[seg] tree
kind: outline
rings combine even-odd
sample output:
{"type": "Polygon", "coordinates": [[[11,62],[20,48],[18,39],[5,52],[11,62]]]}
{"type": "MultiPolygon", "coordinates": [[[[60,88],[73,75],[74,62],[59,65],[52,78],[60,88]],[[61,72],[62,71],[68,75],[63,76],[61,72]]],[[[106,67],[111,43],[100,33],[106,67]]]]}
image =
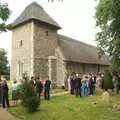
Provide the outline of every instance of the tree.
{"type": "Polygon", "coordinates": [[[104,76],[104,78],[102,82],[102,88],[105,90],[112,89],[113,91],[114,85],[113,84],[111,72],[108,70],[106,70],[104,76]]]}
{"type": "Polygon", "coordinates": [[[6,32],[9,28],[10,30],[10,25],[7,25],[6,22],[10,15],[10,11],[8,7],[8,4],[6,3],[1,2],[1,0],[0,1],[0,32],[6,32]]]}
{"type": "Polygon", "coordinates": [[[108,55],[109,56],[112,68],[112,70],[116,71],[117,72],[117,76],[120,77],[120,0],[98,0],[98,4],[96,8],[96,26],[100,28],[100,30],[96,35],[96,39],[99,51],[99,54],[102,55],[104,53],[108,55]]]}
{"type": "Polygon", "coordinates": [[[4,75],[8,77],[10,73],[8,62],[6,54],[7,54],[5,50],[4,49],[0,49],[0,78],[2,74],[3,75],[4,75]]]}
{"type": "MultiPolygon", "coordinates": [[[[11,29],[11,25],[10,24],[6,24],[6,22],[8,19],[10,15],[10,9],[8,8],[8,4],[6,3],[4,3],[0,0],[0,34],[1,32],[5,32],[10,29],[11,29]]],[[[58,1],[59,2],[64,0],[48,0],[48,2],[53,2],[58,1]]]]}
{"type": "Polygon", "coordinates": [[[40,100],[36,93],[34,86],[32,85],[28,78],[29,78],[27,75],[27,73],[24,73],[23,76],[23,81],[21,85],[20,86],[19,92],[18,92],[20,97],[21,97],[23,107],[24,107],[27,112],[36,112],[38,109],[40,104],[40,100]]]}

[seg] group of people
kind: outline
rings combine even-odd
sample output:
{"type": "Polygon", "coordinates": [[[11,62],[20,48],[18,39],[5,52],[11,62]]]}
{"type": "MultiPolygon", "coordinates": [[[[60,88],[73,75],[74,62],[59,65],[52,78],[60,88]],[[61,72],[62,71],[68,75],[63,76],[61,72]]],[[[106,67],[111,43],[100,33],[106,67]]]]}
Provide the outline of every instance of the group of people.
{"type": "MultiPolygon", "coordinates": [[[[66,74],[64,81],[64,86],[66,90],[70,91],[70,94],[82,97],[83,96],[91,95],[91,97],[94,93],[95,89],[96,86],[100,88],[101,86],[102,80],[102,76],[100,75],[97,76],[93,74],[87,74],[83,75],[80,73],[73,73],[70,75],[66,74]]],[[[31,77],[30,81],[29,82],[32,86],[32,87],[36,93],[36,95],[40,98],[41,98],[41,94],[44,93],[44,98],[45,100],[49,100],[50,99],[50,95],[51,81],[50,82],[49,77],[46,77],[43,81],[42,78],[36,77],[31,77]]],[[[1,78],[0,81],[0,105],[1,105],[4,107],[2,108],[9,107],[8,91],[9,89],[6,80],[1,81],[1,78]]],[[[12,87],[12,99],[14,103],[17,103],[17,101],[19,98],[17,92],[18,86],[19,86],[16,80],[12,83],[11,89],[12,87]]]]}
{"type": "Polygon", "coordinates": [[[96,75],[92,74],[88,74],[82,75],[81,73],[77,73],[76,75],[76,73],[72,73],[71,75],[66,74],[64,81],[64,86],[66,90],[67,90],[71,92],[69,93],[73,95],[74,93],[77,97],[79,94],[80,98],[82,96],[92,95],[91,96],[94,94],[96,83],[100,88],[101,84],[101,80],[102,82],[101,75],[98,75],[96,78],[96,75]]]}
{"type": "Polygon", "coordinates": [[[0,78],[0,107],[2,104],[3,108],[8,107],[9,107],[9,103],[8,94],[8,89],[9,91],[8,86],[6,80],[1,80],[0,78]]]}
{"type": "Polygon", "coordinates": [[[49,76],[48,78],[47,76],[45,80],[40,79],[42,78],[36,77],[38,78],[34,77],[31,77],[30,83],[33,87],[33,88],[36,92],[37,95],[40,99],[42,93],[44,93],[44,98],[45,100],[49,100],[50,99],[50,95],[51,81],[49,80],[49,76]]]}
{"type": "MultiPolygon", "coordinates": [[[[29,79],[29,84],[30,84],[32,89],[36,92],[36,94],[39,98],[40,99],[42,93],[44,93],[44,98],[45,100],[49,100],[50,98],[50,94],[51,80],[50,82],[49,77],[45,77],[47,78],[44,80],[40,79],[42,78],[36,77],[31,77],[30,81],[29,79]]],[[[15,80],[12,85],[12,99],[14,103],[17,103],[17,99],[18,100],[20,96],[17,95],[17,90],[19,85],[18,85],[16,80],[15,80]]]]}
{"type": "MultiPolygon", "coordinates": [[[[44,93],[44,98],[45,100],[49,100],[50,99],[50,95],[51,81],[50,82],[49,77],[45,77],[47,78],[44,80],[40,79],[42,78],[36,77],[31,77],[31,81],[30,79],[29,83],[32,87],[32,88],[36,93],[36,94],[39,98],[40,99],[42,93],[44,93]]],[[[7,109],[10,105],[9,104],[9,91],[8,93],[9,89],[7,83],[7,81],[5,80],[1,80],[0,78],[0,107],[2,104],[3,108],[7,107],[7,109]]],[[[18,89],[20,84],[18,84],[16,80],[14,80],[11,86],[12,96],[12,98],[13,104],[17,104],[17,102],[20,98],[19,94],[18,93],[18,89]]]]}

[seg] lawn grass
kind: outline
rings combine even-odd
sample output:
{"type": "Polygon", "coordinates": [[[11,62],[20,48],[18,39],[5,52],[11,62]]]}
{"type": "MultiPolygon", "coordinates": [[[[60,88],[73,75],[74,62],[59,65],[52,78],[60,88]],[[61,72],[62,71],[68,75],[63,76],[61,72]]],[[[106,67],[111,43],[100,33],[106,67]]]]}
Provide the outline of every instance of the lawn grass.
{"type": "MultiPolygon", "coordinates": [[[[35,113],[30,114],[25,112],[22,107],[21,105],[16,106],[9,109],[7,110],[12,114],[13,114],[18,117],[22,119],[20,120],[119,120],[120,118],[120,111],[114,111],[110,110],[108,106],[101,101],[101,96],[97,94],[98,95],[85,97],[79,98],[80,97],[76,98],[75,96],[68,95],[67,93],[67,95],[63,95],[54,97],[49,101],[42,101],[40,106],[40,110],[35,113]],[[95,103],[97,104],[92,104],[95,103]]],[[[113,104],[119,101],[120,99],[120,95],[112,95],[111,97],[112,99],[112,103],[110,104],[113,104]]]]}
{"type": "Polygon", "coordinates": [[[57,88],[55,89],[51,89],[51,94],[57,94],[55,93],[65,92],[65,89],[57,88]]]}
{"type": "MultiPolygon", "coordinates": [[[[50,92],[51,94],[62,93],[60,92],[65,92],[65,89],[57,88],[53,89],[51,89],[50,92]]],[[[9,92],[9,100],[13,99],[12,98],[12,88],[11,90],[12,86],[12,81],[8,81],[7,84],[8,84],[9,92]]],[[[43,97],[43,92],[42,95],[43,97]]]]}

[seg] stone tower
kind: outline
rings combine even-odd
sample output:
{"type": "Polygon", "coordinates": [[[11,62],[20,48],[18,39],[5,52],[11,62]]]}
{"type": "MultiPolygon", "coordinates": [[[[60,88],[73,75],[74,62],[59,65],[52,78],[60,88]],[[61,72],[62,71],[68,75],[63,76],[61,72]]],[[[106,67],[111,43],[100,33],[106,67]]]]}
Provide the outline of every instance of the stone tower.
{"type": "Polygon", "coordinates": [[[40,5],[35,2],[33,2],[27,7],[25,9],[21,14],[12,24],[12,53],[11,72],[11,80],[17,79],[20,80],[21,78],[22,73],[27,72],[29,76],[41,76],[45,77],[46,76],[50,76],[52,80],[53,79],[56,79],[56,58],[52,56],[56,55],[55,54],[55,49],[57,46],[57,30],[60,29],[60,26],[46,13],[40,5]]]}

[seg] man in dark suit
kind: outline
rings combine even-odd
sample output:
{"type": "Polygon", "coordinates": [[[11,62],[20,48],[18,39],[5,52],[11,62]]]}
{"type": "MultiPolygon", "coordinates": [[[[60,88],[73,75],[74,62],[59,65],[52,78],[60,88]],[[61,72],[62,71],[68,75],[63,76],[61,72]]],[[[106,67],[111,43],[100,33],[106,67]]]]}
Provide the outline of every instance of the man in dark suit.
{"type": "Polygon", "coordinates": [[[75,88],[76,98],[79,94],[81,98],[81,81],[80,74],[76,74],[75,84],[75,88]]]}
{"type": "Polygon", "coordinates": [[[74,71],[71,75],[70,81],[71,91],[70,93],[73,95],[74,95],[75,89],[76,80],[75,82],[76,77],[76,73],[75,75],[74,71]]]}
{"type": "Polygon", "coordinates": [[[9,91],[8,86],[6,80],[4,80],[2,84],[2,102],[3,108],[7,107],[4,105],[6,104],[7,106],[8,108],[9,107],[9,103],[8,94],[8,89],[9,91]]]}
{"type": "Polygon", "coordinates": [[[49,78],[48,76],[45,82],[44,89],[44,96],[45,100],[49,100],[50,98],[50,92],[51,80],[50,82],[49,78]]]}
{"type": "Polygon", "coordinates": [[[94,81],[91,74],[88,76],[90,76],[88,84],[89,92],[90,95],[92,96],[94,92],[94,81]]]}

